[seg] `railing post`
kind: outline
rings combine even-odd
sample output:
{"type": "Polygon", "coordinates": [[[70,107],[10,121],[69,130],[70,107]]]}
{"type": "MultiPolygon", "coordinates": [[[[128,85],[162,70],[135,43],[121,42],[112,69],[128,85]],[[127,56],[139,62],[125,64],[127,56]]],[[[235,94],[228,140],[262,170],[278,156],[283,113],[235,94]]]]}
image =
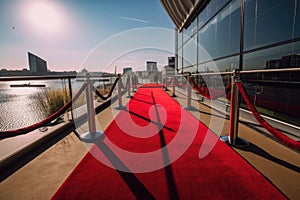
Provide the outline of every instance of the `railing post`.
{"type": "Polygon", "coordinates": [[[89,128],[89,132],[86,133],[80,136],[81,140],[84,142],[88,143],[92,143],[96,141],[96,139],[97,139],[105,133],[96,130],[95,114],[94,103],[93,93],[92,86],[92,82],[90,79],[90,74],[86,74],[86,79],[87,85],[86,92],[87,110],[88,124],[89,128]]]}
{"type": "Polygon", "coordinates": [[[122,110],[126,108],[126,107],[122,105],[122,84],[121,80],[122,82],[121,76],[122,75],[118,74],[118,79],[119,77],[118,84],[118,106],[115,107],[115,109],[120,110],[122,110]]]}
{"type": "Polygon", "coordinates": [[[176,90],[176,83],[175,78],[176,78],[174,74],[173,79],[173,91],[171,97],[176,97],[175,88],[176,90]]]}
{"type": "Polygon", "coordinates": [[[188,73],[190,74],[186,77],[187,81],[187,106],[183,108],[185,109],[188,110],[195,110],[195,109],[191,104],[192,89],[191,84],[190,85],[189,79],[192,78],[191,73],[188,73]]]}
{"type": "Polygon", "coordinates": [[[128,93],[127,98],[131,98],[132,97],[131,94],[131,86],[130,81],[131,83],[130,78],[130,74],[128,74],[127,79],[127,91],[128,93]]]}
{"type": "Polygon", "coordinates": [[[168,83],[167,75],[166,73],[165,82],[165,91],[168,91],[168,87],[167,89],[168,83]]]}
{"type": "MultiPolygon", "coordinates": [[[[68,83],[69,91],[70,99],[74,98],[73,97],[72,90],[71,79],[72,78],[68,77],[68,83]]],[[[72,107],[73,103],[71,106],[71,116],[72,120],[74,120],[73,109],[72,107]]]]}
{"type": "Polygon", "coordinates": [[[233,74],[231,80],[232,87],[231,88],[231,94],[230,113],[229,132],[228,136],[222,137],[221,136],[221,140],[229,143],[230,145],[238,147],[244,147],[249,145],[250,144],[246,141],[238,137],[239,114],[239,112],[240,96],[239,91],[235,83],[240,81],[240,76],[239,69],[238,71],[237,69],[233,71],[233,74]]]}
{"type": "Polygon", "coordinates": [[[136,87],[135,83],[136,85],[135,80],[135,76],[137,75],[132,74],[131,81],[132,79],[132,92],[133,92],[137,91],[135,90],[136,88],[134,87],[136,87]]]}

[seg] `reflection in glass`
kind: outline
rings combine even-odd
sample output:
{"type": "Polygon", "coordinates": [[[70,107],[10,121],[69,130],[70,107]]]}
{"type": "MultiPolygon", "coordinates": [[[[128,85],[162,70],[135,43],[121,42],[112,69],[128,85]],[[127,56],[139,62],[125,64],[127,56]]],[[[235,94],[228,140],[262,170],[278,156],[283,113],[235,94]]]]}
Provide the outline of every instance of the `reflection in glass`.
{"type": "Polygon", "coordinates": [[[196,57],[197,47],[196,34],[195,36],[191,38],[188,42],[183,45],[183,66],[184,68],[189,66],[191,65],[195,65],[196,63],[196,57]]]}
{"type": "Polygon", "coordinates": [[[204,48],[198,51],[199,63],[204,62],[213,59],[235,54],[239,52],[240,40],[240,0],[234,0],[228,5],[215,17],[206,25],[200,30],[198,36],[200,45],[204,48]],[[205,55],[207,54],[203,50],[209,54],[209,57],[205,55]]]}
{"type": "MultiPolygon", "coordinates": [[[[251,53],[244,54],[244,57],[243,70],[266,69],[269,68],[283,68],[280,64],[276,64],[276,60],[279,60],[284,59],[283,57],[292,55],[293,44],[287,44],[280,46],[266,49],[258,51],[251,53]]],[[[290,62],[290,64],[288,65],[284,64],[284,68],[290,68],[293,67],[290,62]]],[[[300,44],[299,41],[298,44],[300,44]]]]}
{"type": "Polygon", "coordinates": [[[293,28],[295,17],[295,0],[246,0],[245,3],[245,13],[244,36],[244,50],[246,51],[255,48],[291,39],[293,38],[293,28]]]}

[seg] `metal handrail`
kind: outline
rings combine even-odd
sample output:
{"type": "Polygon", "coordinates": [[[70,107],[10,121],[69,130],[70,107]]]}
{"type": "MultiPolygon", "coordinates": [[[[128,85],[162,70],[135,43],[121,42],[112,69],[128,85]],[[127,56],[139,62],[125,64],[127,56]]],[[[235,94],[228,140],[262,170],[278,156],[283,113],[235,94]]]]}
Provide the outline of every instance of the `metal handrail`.
{"type": "MultiPolygon", "coordinates": [[[[280,72],[285,72],[300,71],[300,68],[281,68],[279,69],[269,69],[253,70],[247,70],[241,71],[238,73],[242,74],[257,73],[263,73],[280,72]]],[[[192,76],[202,75],[200,76],[207,75],[226,75],[230,74],[230,75],[234,73],[232,72],[206,72],[208,73],[204,72],[200,72],[198,73],[193,73],[192,76]]]]}
{"type": "MultiPolygon", "coordinates": [[[[14,81],[31,80],[44,80],[63,79],[67,79],[72,78],[70,79],[81,78],[86,78],[86,76],[84,75],[44,75],[42,76],[9,76],[1,77],[0,75],[0,82],[9,81],[14,81]]],[[[97,78],[112,77],[116,77],[118,76],[111,74],[113,75],[107,76],[109,75],[104,75],[100,76],[90,75],[90,78],[97,78]]]]}

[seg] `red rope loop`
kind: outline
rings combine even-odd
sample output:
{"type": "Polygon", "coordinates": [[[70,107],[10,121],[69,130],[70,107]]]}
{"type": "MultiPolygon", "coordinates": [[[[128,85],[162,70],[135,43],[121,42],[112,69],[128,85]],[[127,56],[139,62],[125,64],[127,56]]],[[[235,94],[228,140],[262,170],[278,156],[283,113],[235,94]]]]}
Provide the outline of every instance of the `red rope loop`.
{"type": "Polygon", "coordinates": [[[237,86],[240,92],[248,107],[258,122],[267,130],[276,138],[282,142],[286,145],[290,147],[299,151],[300,151],[300,142],[296,141],[293,140],[278,130],[273,127],[261,117],[261,116],[251,101],[242,83],[240,82],[236,82],[236,86],[237,86]]]}
{"type": "Polygon", "coordinates": [[[21,135],[28,133],[45,125],[49,123],[61,115],[68,109],[72,106],[72,102],[77,100],[81,94],[85,89],[87,85],[87,83],[84,83],[80,89],[73,98],[68,101],[65,105],[56,112],[51,115],[47,118],[35,124],[31,125],[27,127],[22,128],[15,130],[4,131],[0,131],[0,139],[2,139],[16,136],[21,135]]]}
{"type": "Polygon", "coordinates": [[[226,90],[221,90],[209,88],[202,86],[199,87],[195,82],[192,77],[189,77],[189,81],[193,89],[195,90],[201,95],[207,98],[208,99],[214,100],[215,99],[226,96],[228,99],[231,89],[231,84],[228,85],[225,89],[226,90]]]}
{"type": "Polygon", "coordinates": [[[107,96],[103,96],[93,85],[93,89],[95,93],[95,94],[103,100],[106,100],[111,97],[112,94],[116,86],[118,81],[120,80],[122,80],[118,77],[115,81],[107,96]]]}

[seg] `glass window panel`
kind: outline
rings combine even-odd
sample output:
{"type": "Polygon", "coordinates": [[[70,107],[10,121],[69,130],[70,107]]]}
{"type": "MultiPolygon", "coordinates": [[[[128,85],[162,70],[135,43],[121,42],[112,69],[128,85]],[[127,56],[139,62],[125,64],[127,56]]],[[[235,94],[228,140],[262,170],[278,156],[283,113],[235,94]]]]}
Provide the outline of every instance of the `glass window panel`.
{"type": "Polygon", "coordinates": [[[188,42],[183,45],[183,67],[192,66],[190,65],[195,65],[196,63],[197,46],[196,35],[189,40],[188,41],[188,42]]]}
{"type": "Polygon", "coordinates": [[[215,63],[217,67],[220,72],[226,72],[233,71],[235,69],[239,69],[239,56],[235,56],[233,57],[227,58],[220,60],[215,61],[215,63]]]}
{"type": "Polygon", "coordinates": [[[239,53],[240,43],[240,1],[238,0],[233,1],[227,6],[214,18],[199,31],[199,42],[202,48],[198,49],[198,53],[199,63],[218,58],[234,54],[239,53]]]}
{"type": "Polygon", "coordinates": [[[203,25],[212,18],[215,13],[219,11],[229,0],[211,0],[206,6],[200,13],[198,16],[198,28],[202,28],[203,25]]]}
{"type": "Polygon", "coordinates": [[[183,43],[184,43],[193,35],[196,33],[197,29],[197,18],[195,18],[189,26],[185,29],[184,28],[184,32],[183,43]]]}
{"type": "Polygon", "coordinates": [[[216,28],[217,18],[216,18],[206,25],[200,30],[198,35],[199,39],[200,48],[198,50],[198,58],[200,63],[203,62],[213,59],[215,56],[215,52],[217,51],[214,51],[216,46],[215,45],[215,32],[216,28]]]}
{"type": "Polygon", "coordinates": [[[259,47],[278,42],[286,40],[291,39],[293,35],[294,9],[295,5],[295,0],[246,0],[245,3],[245,17],[244,50],[248,50],[259,47]]]}
{"type": "Polygon", "coordinates": [[[293,51],[292,56],[293,54],[292,61],[292,67],[295,68],[300,68],[300,42],[296,42],[292,44],[293,46],[293,51]]]}
{"type": "Polygon", "coordinates": [[[196,73],[197,69],[196,66],[191,66],[184,68],[184,70],[185,74],[186,72],[195,73],[196,73]]]}
{"type": "Polygon", "coordinates": [[[300,36],[300,0],[297,0],[297,1],[296,5],[297,3],[295,10],[296,8],[295,19],[295,31],[294,36],[295,38],[299,38],[300,36]]]}
{"type": "Polygon", "coordinates": [[[291,57],[290,57],[292,54],[293,44],[287,44],[280,46],[266,49],[258,51],[251,53],[244,54],[244,57],[243,70],[266,69],[283,68],[291,68],[292,66],[291,61],[291,57]]]}

